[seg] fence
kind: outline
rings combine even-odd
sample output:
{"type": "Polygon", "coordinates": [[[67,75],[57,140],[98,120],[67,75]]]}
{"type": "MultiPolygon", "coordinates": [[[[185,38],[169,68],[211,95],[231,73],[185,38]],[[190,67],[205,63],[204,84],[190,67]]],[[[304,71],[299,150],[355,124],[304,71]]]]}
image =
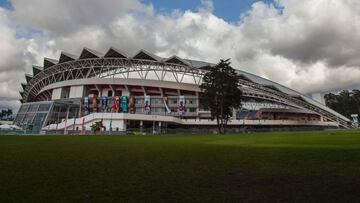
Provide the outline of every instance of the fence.
{"type": "MultiPolygon", "coordinates": [[[[17,130],[0,130],[0,135],[65,135],[63,134],[70,135],[129,135],[166,135],[164,134],[173,135],[201,135],[218,134],[217,127],[211,128],[192,127],[194,128],[161,128],[163,129],[145,128],[140,130],[139,128],[128,129],[125,131],[100,131],[96,132],[88,131],[75,131],[69,130],[65,133],[63,130],[59,131],[54,130],[44,131],[17,130]]],[[[317,127],[300,127],[296,126],[292,127],[271,127],[263,128],[249,127],[243,126],[245,127],[230,127],[226,129],[226,133],[229,134],[250,133],[255,132],[275,132],[298,131],[312,131],[327,130],[331,128],[317,127]]]]}

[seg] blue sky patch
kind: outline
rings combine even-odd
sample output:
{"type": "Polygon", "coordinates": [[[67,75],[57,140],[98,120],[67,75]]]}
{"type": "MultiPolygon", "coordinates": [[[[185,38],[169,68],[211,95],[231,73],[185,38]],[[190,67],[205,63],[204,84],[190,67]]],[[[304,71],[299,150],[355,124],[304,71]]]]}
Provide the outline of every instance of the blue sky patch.
{"type": "MultiPolygon", "coordinates": [[[[250,9],[252,4],[260,0],[213,0],[214,10],[214,14],[219,17],[229,22],[235,22],[239,21],[241,15],[245,12],[250,9]]],[[[183,0],[179,1],[165,0],[141,0],[141,2],[148,4],[153,4],[155,8],[158,13],[166,14],[170,14],[174,10],[180,10],[184,11],[187,10],[196,11],[200,8],[201,4],[201,0],[183,0]]],[[[12,4],[11,4],[10,0],[0,0],[0,7],[12,10],[13,8],[12,4]]],[[[274,0],[261,0],[267,4],[274,3],[274,0]]]]}
{"type": "Polygon", "coordinates": [[[13,9],[13,7],[10,1],[11,0],[0,0],[0,7],[1,7],[11,10],[13,9]]]}
{"type": "MultiPolygon", "coordinates": [[[[213,13],[217,16],[227,21],[231,22],[235,22],[239,21],[241,15],[245,12],[250,9],[252,4],[260,0],[213,0],[214,11],[213,13]]],[[[148,5],[149,3],[153,4],[158,13],[171,13],[171,11],[177,9],[185,11],[186,10],[190,10],[194,11],[198,10],[201,5],[201,0],[183,0],[179,1],[163,0],[141,0],[148,5]]],[[[274,2],[274,0],[261,0],[264,2],[269,4],[274,2]]]]}

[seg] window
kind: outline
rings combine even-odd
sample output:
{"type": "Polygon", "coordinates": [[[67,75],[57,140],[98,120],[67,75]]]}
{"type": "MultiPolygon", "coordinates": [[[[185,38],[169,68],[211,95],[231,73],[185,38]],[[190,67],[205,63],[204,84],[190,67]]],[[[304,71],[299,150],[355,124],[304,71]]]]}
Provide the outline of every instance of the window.
{"type": "Polygon", "coordinates": [[[51,104],[40,104],[38,111],[48,111],[50,108],[51,104]]]}
{"type": "Polygon", "coordinates": [[[22,124],[22,120],[24,119],[25,115],[26,114],[18,114],[16,118],[15,123],[20,124],[22,124]]]}
{"type": "Polygon", "coordinates": [[[143,104],[144,99],[135,99],[135,104],[143,104]]]}
{"type": "Polygon", "coordinates": [[[23,104],[20,109],[19,112],[20,113],[26,113],[29,107],[29,105],[23,104]]]}
{"type": "Polygon", "coordinates": [[[115,96],[121,96],[122,95],[122,91],[120,90],[116,90],[115,92],[115,96]]]}
{"type": "Polygon", "coordinates": [[[189,111],[192,112],[196,112],[196,108],[190,108],[189,111]]]}
{"type": "Polygon", "coordinates": [[[31,104],[29,109],[28,112],[37,112],[39,105],[40,104],[31,104]]]}
{"type": "Polygon", "coordinates": [[[112,97],[113,92],[110,90],[109,90],[107,95],[108,97],[112,97]]]}

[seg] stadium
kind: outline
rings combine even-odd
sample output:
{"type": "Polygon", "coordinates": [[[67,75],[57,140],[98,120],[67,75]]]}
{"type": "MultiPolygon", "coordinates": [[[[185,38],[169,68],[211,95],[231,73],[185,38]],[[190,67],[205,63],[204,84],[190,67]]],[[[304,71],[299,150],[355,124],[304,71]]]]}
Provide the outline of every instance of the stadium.
{"type": "MultiPolygon", "coordinates": [[[[85,47],[78,56],[62,52],[58,60],[45,58],[43,67],[33,66],[33,75],[26,74],[26,83],[22,84],[21,100],[22,104],[14,121],[16,125],[33,130],[40,130],[45,131],[58,130],[82,132],[91,130],[91,124],[102,120],[103,126],[102,131],[113,132],[122,132],[132,129],[142,130],[147,129],[159,132],[169,129],[216,129],[216,121],[211,119],[210,111],[204,109],[199,86],[202,81],[202,76],[215,64],[172,56],[168,58],[162,58],[144,50],[132,55],[112,47],[104,54],[85,47]]],[[[288,127],[351,128],[350,120],[318,102],[298,92],[271,81],[237,69],[240,80],[239,86],[243,93],[243,100],[241,109],[234,109],[232,117],[228,124],[230,129],[239,130],[246,128],[277,128],[288,127]]]]}

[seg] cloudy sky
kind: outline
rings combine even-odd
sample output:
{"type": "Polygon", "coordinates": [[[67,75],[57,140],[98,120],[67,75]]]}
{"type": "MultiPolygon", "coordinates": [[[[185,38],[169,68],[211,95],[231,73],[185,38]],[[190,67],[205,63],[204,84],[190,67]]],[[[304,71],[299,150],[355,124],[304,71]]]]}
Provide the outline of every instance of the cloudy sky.
{"type": "Polygon", "coordinates": [[[31,64],[43,65],[43,57],[58,58],[61,50],[75,54],[79,54],[83,46],[104,52],[112,46],[134,53],[141,48],[165,57],[176,54],[182,57],[216,62],[223,58],[231,58],[233,67],[247,71],[278,82],[304,93],[310,93],[349,88],[359,86],[360,80],[360,0],[277,0],[273,1],[235,0],[185,0],[179,1],[157,0],[12,0],[0,0],[0,106],[19,106],[13,100],[19,98],[20,83],[25,81],[24,74],[32,72],[31,64]]]}

